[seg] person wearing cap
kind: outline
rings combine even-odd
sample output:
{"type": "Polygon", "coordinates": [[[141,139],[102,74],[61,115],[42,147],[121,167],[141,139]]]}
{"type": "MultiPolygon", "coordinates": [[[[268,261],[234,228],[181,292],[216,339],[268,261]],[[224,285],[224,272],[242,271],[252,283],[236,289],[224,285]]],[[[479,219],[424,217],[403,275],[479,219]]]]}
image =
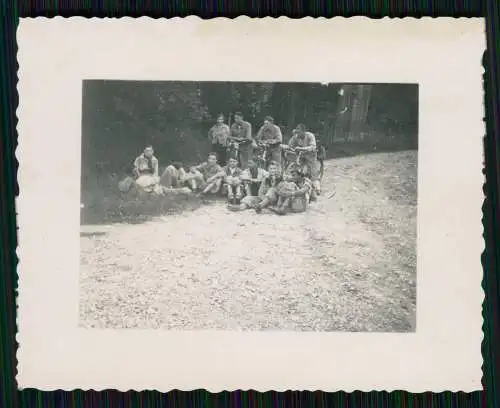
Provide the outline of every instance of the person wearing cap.
{"type": "Polygon", "coordinates": [[[265,144],[268,148],[268,152],[271,160],[277,162],[281,167],[281,144],[283,141],[282,133],[280,127],[274,124],[274,119],[270,116],[265,116],[264,123],[259,130],[256,136],[256,142],[265,144]]]}
{"type": "Polygon", "coordinates": [[[248,161],[253,158],[254,141],[252,137],[252,128],[250,123],[243,120],[243,116],[241,112],[236,112],[234,116],[234,122],[231,126],[230,131],[230,140],[233,140],[239,143],[239,156],[240,166],[242,170],[248,168],[248,161]]]}
{"type": "Polygon", "coordinates": [[[222,167],[227,164],[227,150],[228,142],[230,135],[230,129],[228,125],[224,123],[224,114],[219,114],[217,118],[217,122],[209,129],[208,135],[209,139],[212,144],[212,150],[217,154],[219,163],[222,167]]]}
{"type": "Polygon", "coordinates": [[[317,148],[315,135],[307,130],[304,124],[299,124],[295,130],[288,144],[289,146],[297,151],[303,151],[303,159],[309,170],[314,192],[314,196],[319,195],[321,190],[320,181],[320,166],[317,157],[317,148]]]}

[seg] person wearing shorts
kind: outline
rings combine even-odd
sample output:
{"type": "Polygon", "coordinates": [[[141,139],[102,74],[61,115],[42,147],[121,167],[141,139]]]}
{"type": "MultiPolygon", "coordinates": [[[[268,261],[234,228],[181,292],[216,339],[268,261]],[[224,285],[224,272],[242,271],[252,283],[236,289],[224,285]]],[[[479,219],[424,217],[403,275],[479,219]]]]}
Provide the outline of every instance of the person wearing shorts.
{"type": "Polygon", "coordinates": [[[159,164],[158,160],[154,155],[154,148],[150,145],[144,149],[143,153],[134,160],[133,169],[133,173],[135,181],[135,185],[141,190],[148,193],[154,192],[159,182],[159,164]]]}
{"type": "Polygon", "coordinates": [[[243,116],[241,112],[236,112],[234,116],[235,122],[231,125],[230,132],[230,141],[233,140],[237,141],[239,144],[239,156],[240,168],[244,169],[248,168],[248,163],[253,157],[253,151],[255,143],[252,137],[252,128],[250,123],[243,120],[243,116]]]}
{"type": "Polygon", "coordinates": [[[268,151],[271,160],[276,162],[281,167],[282,156],[281,149],[281,144],[283,141],[282,133],[280,127],[274,124],[274,119],[270,116],[266,116],[263,126],[259,130],[255,138],[257,143],[261,142],[269,146],[268,151]]]}
{"type": "Polygon", "coordinates": [[[244,185],[245,189],[245,196],[242,200],[242,205],[243,209],[248,208],[255,208],[260,201],[259,196],[259,191],[261,184],[263,180],[268,174],[266,170],[259,168],[254,160],[250,160],[248,163],[248,168],[242,172],[241,179],[244,185]]]}
{"type": "Polygon", "coordinates": [[[230,158],[227,165],[222,169],[221,175],[223,182],[224,192],[227,197],[229,204],[239,205],[242,197],[242,185],[241,176],[242,172],[238,165],[238,161],[234,158],[230,158]]]}
{"type": "Polygon", "coordinates": [[[161,185],[168,189],[175,188],[180,188],[184,186],[186,179],[186,173],[183,167],[183,164],[179,162],[174,162],[167,166],[161,176],[160,181],[161,185]]]}
{"type": "Polygon", "coordinates": [[[199,196],[203,196],[207,194],[216,194],[220,191],[222,183],[222,179],[220,175],[223,170],[217,161],[217,156],[215,152],[213,152],[208,155],[207,161],[198,166],[191,168],[190,173],[187,177],[187,182],[194,191],[199,191],[199,196]]]}
{"type": "Polygon", "coordinates": [[[316,139],[313,133],[307,131],[305,125],[299,124],[295,130],[293,135],[288,144],[289,146],[297,151],[302,151],[304,163],[309,169],[309,175],[312,182],[314,196],[319,195],[321,191],[320,176],[320,164],[317,159],[316,143],[316,139]]]}
{"type": "Polygon", "coordinates": [[[277,195],[278,197],[274,211],[280,215],[284,215],[290,212],[302,212],[306,210],[311,190],[311,182],[302,174],[301,174],[297,166],[290,166],[285,173],[283,177],[283,181],[278,184],[277,191],[277,195]]]}
{"type": "Polygon", "coordinates": [[[217,155],[219,164],[224,167],[227,163],[227,153],[228,143],[230,135],[230,129],[228,125],[224,123],[224,115],[220,113],[217,119],[217,123],[212,126],[209,131],[208,134],[209,139],[212,144],[212,148],[217,155]]]}
{"type": "Polygon", "coordinates": [[[277,186],[283,179],[279,171],[279,165],[275,162],[270,162],[268,169],[268,175],[264,177],[261,183],[258,194],[259,199],[259,203],[255,207],[256,212],[260,213],[263,209],[267,207],[276,203],[278,199],[277,190],[277,186]]]}

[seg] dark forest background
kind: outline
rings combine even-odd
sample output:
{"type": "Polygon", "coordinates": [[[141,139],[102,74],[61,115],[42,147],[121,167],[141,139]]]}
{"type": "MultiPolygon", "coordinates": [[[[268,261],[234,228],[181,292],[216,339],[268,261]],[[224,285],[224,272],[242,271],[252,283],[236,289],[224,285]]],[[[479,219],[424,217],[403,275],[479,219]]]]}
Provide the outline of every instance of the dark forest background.
{"type": "Polygon", "coordinates": [[[329,158],[375,151],[390,151],[416,149],[418,142],[418,84],[348,84],[207,82],[86,80],[83,84],[82,141],[82,192],[94,185],[97,179],[111,175],[118,177],[124,175],[134,159],[143,149],[146,144],[152,144],[162,167],[175,159],[190,165],[202,161],[210,149],[207,133],[221,111],[227,118],[237,110],[242,111],[255,134],[266,115],[272,115],[282,131],[286,143],[297,123],[304,123],[327,148],[329,158]]]}

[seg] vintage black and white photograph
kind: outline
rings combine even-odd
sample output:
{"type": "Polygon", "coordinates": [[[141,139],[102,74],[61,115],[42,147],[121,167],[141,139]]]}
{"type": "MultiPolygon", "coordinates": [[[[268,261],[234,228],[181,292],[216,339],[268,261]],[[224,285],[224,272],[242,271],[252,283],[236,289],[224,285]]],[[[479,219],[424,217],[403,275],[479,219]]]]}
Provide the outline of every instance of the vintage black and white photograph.
{"type": "Polygon", "coordinates": [[[206,82],[87,80],[83,81],[82,120],[81,231],[79,323],[81,327],[195,330],[414,332],[416,316],[416,246],[418,130],[418,84],[389,83],[206,82]]]}
{"type": "Polygon", "coordinates": [[[211,392],[238,390],[405,391],[417,393],[450,390],[469,392],[481,390],[482,366],[482,238],[484,102],[483,86],[484,21],[480,19],[397,19],[337,18],[329,19],[247,18],[203,20],[193,16],[173,19],[87,19],[79,18],[23,19],[18,28],[18,174],[19,196],[16,202],[18,237],[17,383],[19,387],[45,390],[207,390],[211,392]]]}

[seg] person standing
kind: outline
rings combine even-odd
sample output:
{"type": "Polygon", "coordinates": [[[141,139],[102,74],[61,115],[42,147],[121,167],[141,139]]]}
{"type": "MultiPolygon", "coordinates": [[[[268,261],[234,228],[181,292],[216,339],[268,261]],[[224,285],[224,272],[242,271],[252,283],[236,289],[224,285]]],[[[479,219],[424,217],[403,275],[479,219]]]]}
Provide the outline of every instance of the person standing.
{"type": "Polygon", "coordinates": [[[241,203],[243,208],[254,208],[260,201],[258,194],[259,192],[260,186],[263,180],[268,174],[266,170],[259,168],[257,164],[253,159],[248,162],[248,168],[242,172],[241,179],[245,187],[245,192],[246,194],[241,203]]]}
{"type": "Polygon", "coordinates": [[[318,145],[317,152],[317,159],[319,163],[320,180],[322,180],[322,179],[324,172],[324,162],[326,158],[326,147],[324,143],[320,142],[318,145]]]}
{"type": "Polygon", "coordinates": [[[216,152],[209,153],[207,161],[199,165],[192,168],[190,172],[193,175],[187,177],[188,184],[191,186],[194,191],[201,190],[199,196],[201,197],[207,194],[218,194],[222,184],[221,172],[223,172],[222,167],[218,164],[216,152]]]}
{"type": "Polygon", "coordinates": [[[211,127],[208,133],[208,137],[212,144],[212,149],[217,155],[220,166],[225,166],[227,163],[227,152],[228,142],[230,135],[230,129],[228,125],[224,123],[224,115],[220,113],[217,118],[217,122],[211,127]]]}
{"type": "Polygon", "coordinates": [[[253,157],[254,141],[252,137],[252,131],[251,124],[248,122],[243,120],[243,116],[241,112],[236,112],[234,116],[235,121],[232,125],[230,129],[230,139],[234,141],[239,144],[239,156],[240,166],[242,170],[248,168],[248,163],[253,157]]]}
{"type": "Polygon", "coordinates": [[[256,142],[265,144],[267,146],[270,159],[275,162],[281,167],[281,144],[283,140],[282,133],[280,127],[274,124],[274,119],[270,116],[266,116],[264,120],[264,124],[259,130],[256,137],[256,142]]]}

